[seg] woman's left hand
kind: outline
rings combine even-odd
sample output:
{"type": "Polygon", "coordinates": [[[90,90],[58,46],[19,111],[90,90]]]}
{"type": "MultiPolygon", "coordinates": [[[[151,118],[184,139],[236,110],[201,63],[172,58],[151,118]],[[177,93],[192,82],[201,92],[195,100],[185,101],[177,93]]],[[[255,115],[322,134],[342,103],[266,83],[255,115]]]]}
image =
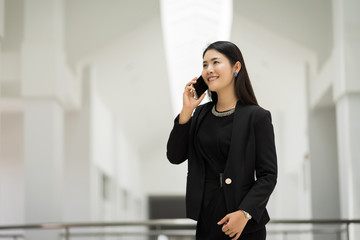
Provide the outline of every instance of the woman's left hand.
{"type": "Polygon", "coordinates": [[[233,239],[231,240],[237,240],[240,236],[247,223],[249,219],[246,218],[244,213],[240,210],[228,214],[222,219],[218,222],[218,226],[223,224],[222,231],[227,235],[233,239]]]}

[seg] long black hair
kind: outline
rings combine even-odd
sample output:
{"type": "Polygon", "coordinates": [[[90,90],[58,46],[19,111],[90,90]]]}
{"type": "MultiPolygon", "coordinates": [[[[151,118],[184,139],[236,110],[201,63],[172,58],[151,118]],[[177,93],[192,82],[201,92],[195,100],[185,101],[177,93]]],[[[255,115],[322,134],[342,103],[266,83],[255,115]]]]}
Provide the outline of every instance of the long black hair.
{"type": "MultiPolygon", "coordinates": [[[[230,42],[226,41],[219,41],[212,43],[204,50],[203,55],[203,59],[205,54],[209,50],[213,49],[221,53],[226,56],[229,60],[232,66],[234,66],[238,60],[241,64],[241,68],[239,72],[237,77],[235,77],[235,92],[236,96],[241,103],[246,104],[258,105],[258,103],[255,95],[248,75],[243,57],[241,52],[238,47],[234,44],[230,42]]],[[[218,97],[216,92],[211,92],[210,95],[213,102],[217,104],[218,97]]]]}

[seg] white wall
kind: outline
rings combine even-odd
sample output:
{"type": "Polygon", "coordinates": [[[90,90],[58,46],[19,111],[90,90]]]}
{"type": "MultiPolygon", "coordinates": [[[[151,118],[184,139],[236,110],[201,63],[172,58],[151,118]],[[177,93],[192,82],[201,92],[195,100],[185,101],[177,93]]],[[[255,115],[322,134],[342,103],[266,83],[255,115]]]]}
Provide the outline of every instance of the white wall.
{"type": "Polygon", "coordinates": [[[173,122],[173,114],[167,110],[171,108],[171,101],[167,78],[165,55],[161,35],[160,17],[156,17],[125,34],[119,39],[88,57],[88,61],[95,62],[99,79],[98,87],[99,95],[109,109],[114,110],[115,118],[115,124],[124,137],[120,137],[121,145],[117,149],[121,158],[119,164],[122,169],[120,180],[121,184],[132,184],[133,189],[138,189],[149,195],[160,194],[185,194],[186,166],[171,166],[166,157],[166,144],[173,122]],[[139,159],[130,166],[133,157],[139,159]],[[167,181],[171,176],[171,184],[167,181]],[[128,165],[130,170],[125,170],[128,165]],[[141,168],[141,172],[136,171],[141,168]],[[170,193],[165,192],[170,189],[170,193]]]}
{"type": "Polygon", "coordinates": [[[65,114],[64,139],[64,197],[64,221],[85,221],[92,220],[91,192],[91,158],[90,160],[91,138],[90,128],[91,120],[91,95],[92,83],[91,68],[86,66],[81,73],[82,79],[82,95],[81,108],[76,111],[70,111],[65,114]]]}
{"type": "Polygon", "coordinates": [[[338,162],[337,158],[338,154],[337,149],[336,116],[335,107],[329,108],[317,109],[310,112],[309,122],[310,126],[309,130],[310,146],[311,179],[312,205],[313,205],[312,212],[314,218],[340,218],[340,209],[338,167],[338,162]]]}
{"type": "Polygon", "coordinates": [[[96,211],[96,219],[107,220],[118,220],[143,219],[146,213],[144,208],[145,202],[145,198],[143,192],[142,181],[139,164],[140,160],[137,152],[128,141],[127,136],[124,134],[123,125],[119,119],[105,104],[100,94],[99,96],[97,84],[99,84],[100,78],[95,72],[95,81],[92,89],[91,110],[91,127],[90,131],[92,142],[91,140],[90,156],[92,164],[92,186],[93,206],[96,211]],[[109,200],[102,199],[101,186],[102,173],[109,177],[109,200]],[[117,212],[116,209],[122,209],[117,212]]]}
{"type": "Polygon", "coordinates": [[[115,169],[118,174],[116,180],[116,188],[115,190],[118,201],[118,207],[116,208],[118,212],[118,218],[122,220],[134,220],[145,219],[147,215],[147,202],[145,188],[146,190],[146,179],[142,171],[142,162],[137,149],[132,146],[124,133],[123,126],[118,118],[116,118],[116,126],[115,130],[116,136],[116,167],[115,169]]]}
{"type": "Polygon", "coordinates": [[[85,66],[83,72],[83,86],[82,109],[67,113],[66,139],[65,180],[67,184],[67,196],[74,196],[75,202],[70,197],[65,205],[65,214],[67,221],[87,221],[91,220],[98,221],[113,221],[135,219],[143,219],[146,213],[145,206],[145,199],[142,190],[142,182],[139,167],[139,159],[136,151],[128,142],[123,130],[122,125],[115,116],[104,103],[98,92],[96,66],[85,66]],[[102,180],[106,175],[106,187],[102,180]],[[105,187],[106,194],[105,199],[103,192],[105,187]]]}
{"type": "Polygon", "coordinates": [[[114,167],[114,155],[115,151],[114,146],[115,142],[113,133],[115,130],[111,112],[109,110],[104,104],[100,98],[96,90],[96,81],[93,81],[94,87],[93,85],[91,93],[92,97],[91,99],[90,130],[90,137],[91,141],[90,146],[91,176],[92,201],[93,201],[92,209],[94,209],[95,219],[102,220],[110,220],[113,218],[111,210],[112,205],[114,204],[111,199],[113,199],[113,194],[109,193],[110,195],[108,200],[104,200],[102,193],[103,188],[102,183],[103,174],[108,177],[109,181],[108,185],[109,189],[114,182],[116,174],[114,167]]]}
{"type": "Polygon", "coordinates": [[[105,104],[115,113],[120,120],[129,141],[140,151],[145,154],[149,151],[161,148],[160,143],[164,142],[164,136],[167,137],[168,133],[166,127],[171,127],[173,115],[170,112],[171,106],[169,86],[163,42],[161,36],[161,31],[160,18],[157,17],[146,22],[140,27],[132,29],[132,31],[123,35],[113,42],[105,46],[86,58],[84,62],[88,61],[95,64],[99,78],[98,90],[105,104]]]}

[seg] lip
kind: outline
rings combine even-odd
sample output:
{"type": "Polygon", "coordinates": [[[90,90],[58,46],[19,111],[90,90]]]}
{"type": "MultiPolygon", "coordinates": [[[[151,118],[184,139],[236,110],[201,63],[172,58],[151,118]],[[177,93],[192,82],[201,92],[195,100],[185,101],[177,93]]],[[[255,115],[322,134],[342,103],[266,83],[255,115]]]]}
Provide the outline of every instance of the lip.
{"type": "Polygon", "coordinates": [[[215,80],[219,77],[217,76],[211,76],[209,77],[208,78],[209,83],[210,82],[215,80]]]}

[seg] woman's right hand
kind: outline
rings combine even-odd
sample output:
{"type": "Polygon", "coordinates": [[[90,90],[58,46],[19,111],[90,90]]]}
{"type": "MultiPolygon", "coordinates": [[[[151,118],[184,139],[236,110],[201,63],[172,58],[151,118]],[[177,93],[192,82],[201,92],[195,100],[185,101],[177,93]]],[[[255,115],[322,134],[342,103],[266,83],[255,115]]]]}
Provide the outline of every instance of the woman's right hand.
{"type": "Polygon", "coordinates": [[[198,99],[195,99],[194,96],[195,88],[191,85],[196,83],[197,78],[195,77],[193,80],[186,84],[186,86],[183,95],[183,106],[182,110],[180,114],[179,121],[180,124],[183,124],[189,121],[191,117],[191,115],[193,111],[201,102],[204,98],[206,94],[207,93],[203,93],[198,99]]]}

